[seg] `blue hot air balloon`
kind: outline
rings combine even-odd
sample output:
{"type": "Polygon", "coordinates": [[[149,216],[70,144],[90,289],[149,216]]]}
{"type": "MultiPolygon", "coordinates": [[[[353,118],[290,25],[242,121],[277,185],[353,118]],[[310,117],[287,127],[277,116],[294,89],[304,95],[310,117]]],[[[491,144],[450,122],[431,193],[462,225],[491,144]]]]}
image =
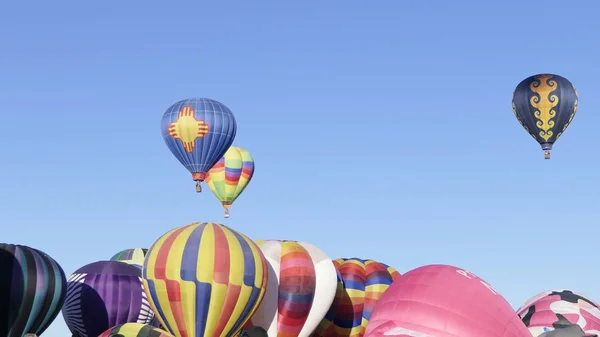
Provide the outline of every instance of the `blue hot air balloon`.
{"type": "Polygon", "coordinates": [[[541,146],[545,153],[545,159],[550,159],[550,153],[553,145],[564,132],[572,121],[578,109],[578,94],[572,83],[562,76],[551,74],[539,74],[527,78],[520,82],[513,93],[512,104],[513,111],[518,121],[523,127],[541,146]]]}
{"type": "Polygon", "coordinates": [[[204,98],[194,98],[176,102],[167,109],[163,116],[161,124],[161,132],[168,148],[184,167],[192,173],[192,178],[196,182],[196,191],[201,192],[200,183],[204,180],[208,171],[221,159],[232,144],[236,135],[237,125],[233,113],[223,104],[215,100],[204,98]]]}

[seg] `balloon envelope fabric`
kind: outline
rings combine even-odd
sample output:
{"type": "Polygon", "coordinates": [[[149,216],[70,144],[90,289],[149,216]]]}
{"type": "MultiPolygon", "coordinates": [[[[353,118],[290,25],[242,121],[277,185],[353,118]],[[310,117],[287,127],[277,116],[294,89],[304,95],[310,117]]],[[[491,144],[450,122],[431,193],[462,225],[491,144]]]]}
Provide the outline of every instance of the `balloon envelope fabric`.
{"type": "Polygon", "coordinates": [[[152,326],[143,324],[135,323],[126,323],[114,327],[109,329],[98,337],[173,337],[165,331],[152,326]]]}
{"type": "Polygon", "coordinates": [[[0,336],[15,337],[21,337],[25,334],[30,333],[38,335],[42,334],[53,321],[59,313],[64,301],[66,293],[66,278],[64,272],[58,263],[45,253],[36,249],[26,246],[6,244],[0,244],[0,336]]]}
{"type": "Polygon", "coordinates": [[[164,113],[161,123],[161,133],[168,148],[186,169],[192,173],[192,178],[196,181],[203,181],[207,173],[223,156],[234,141],[237,130],[237,123],[231,110],[220,102],[206,98],[193,98],[179,101],[170,106],[164,113]]]}
{"type": "Polygon", "coordinates": [[[150,308],[143,286],[140,269],[122,262],[112,261],[100,261],[86,265],[74,272],[68,279],[67,294],[63,310],[63,315],[67,325],[71,332],[81,337],[96,337],[111,327],[126,323],[138,323],[147,324],[152,321],[154,314],[150,308]]]}
{"type": "Polygon", "coordinates": [[[286,240],[261,240],[256,242],[264,254],[269,264],[269,280],[266,294],[264,299],[251,319],[251,324],[266,329],[270,337],[306,337],[310,335],[324,317],[334,298],[337,285],[337,275],[335,267],[331,259],[319,248],[309,243],[286,240]]]}
{"type": "Polygon", "coordinates": [[[213,193],[219,200],[226,211],[224,217],[229,217],[229,210],[232,204],[241,194],[246,188],[252,179],[254,172],[255,164],[253,159],[249,152],[241,148],[232,146],[228,149],[223,158],[221,158],[217,164],[211,168],[206,178],[206,182],[213,193]]]}
{"type": "Polygon", "coordinates": [[[169,332],[178,337],[228,337],[237,334],[259,305],[265,293],[268,277],[266,260],[258,246],[246,236],[223,225],[212,223],[194,223],[170,231],[157,240],[148,252],[143,269],[143,277],[152,307],[159,318],[160,322],[169,332]]]}
{"type": "Polygon", "coordinates": [[[525,79],[518,84],[513,94],[512,105],[514,114],[521,125],[541,146],[546,152],[546,159],[550,159],[550,151],[553,145],[567,128],[574,118],[578,108],[578,94],[572,83],[562,76],[551,74],[538,74],[525,79]]]}
{"type": "Polygon", "coordinates": [[[141,268],[143,265],[145,257],[147,253],[148,249],[140,248],[135,248],[131,249],[127,249],[120,252],[114,255],[110,260],[113,261],[117,261],[122,262],[141,268]]]}
{"type": "Polygon", "coordinates": [[[373,260],[354,258],[342,258],[332,261],[339,273],[338,287],[333,304],[323,320],[315,331],[312,337],[362,337],[370,318],[375,305],[382,295],[388,288],[400,275],[395,269],[387,265],[373,260]]]}
{"type": "Polygon", "coordinates": [[[428,265],[411,270],[394,281],[376,304],[365,333],[366,337],[402,336],[469,337],[532,337],[516,313],[504,298],[487,283],[472,273],[456,267],[445,265],[428,265]]]}
{"type": "Polygon", "coordinates": [[[559,289],[555,290],[551,290],[540,293],[527,300],[523,306],[516,311],[533,336],[536,337],[545,332],[553,330],[556,328],[568,326],[572,324],[578,324],[586,333],[600,335],[600,310],[596,302],[591,300],[588,296],[565,289],[559,289]]]}

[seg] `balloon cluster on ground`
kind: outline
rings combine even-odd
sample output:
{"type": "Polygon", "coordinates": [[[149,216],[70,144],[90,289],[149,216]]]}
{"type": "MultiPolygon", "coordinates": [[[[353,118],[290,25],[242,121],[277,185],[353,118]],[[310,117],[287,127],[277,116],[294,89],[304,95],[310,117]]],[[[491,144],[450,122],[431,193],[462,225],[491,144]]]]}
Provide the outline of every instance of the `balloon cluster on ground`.
{"type": "MultiPolygon", "coordinates": [[[[59,264],[44,252],[27,246],[2,244],[0,250],[0,336],[17,337],[42,334],[62,310],[63,317],[73,337],[406,337],[579,337],[600,335],[600,307],[587,296],[565,289],[545,291],[528,300],[515,312],[497,290],[485,281],[467,270],[449,265],[426,265],[402,274],[380,261],[355,257],[331,259],[324,250],[309,243],[289,240],[254,240],[239,231],[218,223],[192,223],[168,231],[147,248],[131,248],[116,253],[106,260],[93,262],[79,268],[67,278],[59,264]]],[[[254,172],[254,160],[248,151],[233,145],[237,130],[236,120],[230,109],[215,100],[201,98],[182,100],[169,107],[162,118],[161,133],[169,150],[191,174],[198,193],[205,182],[221,204],[227,218],[232,205],[251,182],[254,172]]],[[[517,86],[512,99],[515,116],[528,133],[540,144],[548,160],[554,143],[564,132],[576,113],[578,104],[577,92],[569,81],[557,75],[542,74],[529,77],[517,86]]]]}

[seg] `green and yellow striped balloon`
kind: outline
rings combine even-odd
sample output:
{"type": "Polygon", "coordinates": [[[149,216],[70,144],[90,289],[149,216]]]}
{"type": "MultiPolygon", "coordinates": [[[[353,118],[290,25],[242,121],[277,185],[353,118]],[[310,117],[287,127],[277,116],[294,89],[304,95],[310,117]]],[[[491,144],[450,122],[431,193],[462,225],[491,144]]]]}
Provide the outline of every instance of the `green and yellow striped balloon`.
{"type": "Polygon", "coordinates": [[[222,204],[225,209],[225,218],[229,218],[229,210],[232,204],[246,188],[250,182],[253,176],[255,167],[253,159],[249,152],[239,147],[231,146],[218,163],[209,171],[205,180],[209,187],[222,204]]]}
{"type": "Polygon", "coordinates": [[[114,327],[109,329],[98,337],[172,337],[172,335],[165,331],[161,329],[148,325],[136,323],[125,323],[114,327]]]}
{"type": "Polygon", "coordinates": [[[127,249],[120,252],[114,255],[110,260],[113,261],[117,261],[126,263],[141,268],[143,266],[145,257],[147,253],[148,249],[142,248],[135,248],[131,249],[127,249]]]}

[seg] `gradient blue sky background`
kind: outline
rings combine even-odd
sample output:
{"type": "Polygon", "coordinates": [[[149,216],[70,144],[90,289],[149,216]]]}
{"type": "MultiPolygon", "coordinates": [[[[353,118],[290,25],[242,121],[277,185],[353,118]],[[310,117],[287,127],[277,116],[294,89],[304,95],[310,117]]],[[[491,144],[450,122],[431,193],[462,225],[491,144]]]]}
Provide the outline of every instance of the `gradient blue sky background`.
{"type": "MultiPolygon", "coordinates": [[[[354,256],[381,260],[404,272],[427,263],[446,263],[463,267],[484,278],[517,307],[533,294],[550,288],[567,287],[599,300],[598,147],[600,88],[597,1],[373,1],[340,0],[334,1],[235,1],[209,4],[142,1],[2,3],[0,10],[0,108],[3,126],[0,135],[0,205],[1,241],[29,245],[42,249],[61,263],[67,274],[90,262],[108,258],[124,248],[148,247],[167,230],[195,221],[223,221],[221,207],[210,191],[197,196],[187,171],[173,158],[160,136],[159,125],[163,111],[177,100],[197,96],[217,99],[233,109],[239,125],[235,144],[249,149],[258,163],[254,181],[232,209],[232,217],[224,223],[256,239],[297,239],[317,244],[333,258],[354,256]],[[580,92],[580,110],[572,125],[556,145],[552,160],[545,162],[541,149],[514,119],[510,105],[512,90],[524,77],[541,72],[557,72],[572,81],[580,92]]],[[[70,336],[61,314],[44,337],[70,336]]]]}

